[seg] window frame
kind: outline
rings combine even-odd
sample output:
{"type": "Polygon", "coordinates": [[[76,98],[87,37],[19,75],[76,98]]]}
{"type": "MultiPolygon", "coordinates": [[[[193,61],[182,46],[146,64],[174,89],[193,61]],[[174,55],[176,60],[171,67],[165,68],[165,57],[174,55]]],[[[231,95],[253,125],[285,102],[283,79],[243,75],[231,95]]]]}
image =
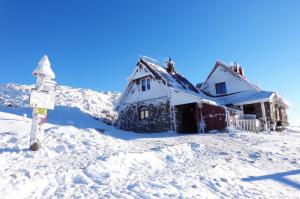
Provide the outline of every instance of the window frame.
{"type": "Polygon", "coordinates": [[[142,91],[146,91],[146,83],[145,79],[140,80],[142,81],[141,85],[142,89],[142,91]]]}
{"type": "Polygon", "coordinates": [[[141,80],[141,88],[142,92],[146,91],[151,89],[151,78],[144,78],[142,79],[141,80]]]}
{"type": "Polygon", "coordinates": [[[221,83],[216,83],[215,86],[215,90],[217,95],[222,95],[227,94],[227,91],[226,82],[219,82],[221,83]]]}
{"type": "Polygon", "coordinates": [[[146,80],[146,84],[147,90],[150,90],[151,87],[150,82],[150,78],[147,78],[146,80]]]}
{"type": "Polygon", "coordinates": [[[140,108],[139,111],[139,117],[140,121],[144,121],[149,119],[150,115],[149,110],[147,107],[144,106],[140,108]]]}

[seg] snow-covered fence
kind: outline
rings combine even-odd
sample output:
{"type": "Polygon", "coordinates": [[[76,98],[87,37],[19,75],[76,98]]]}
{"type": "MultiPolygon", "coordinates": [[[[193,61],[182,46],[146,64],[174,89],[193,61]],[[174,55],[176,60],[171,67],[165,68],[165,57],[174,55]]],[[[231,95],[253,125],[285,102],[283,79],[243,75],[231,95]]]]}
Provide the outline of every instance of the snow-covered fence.
{"type": "Polygon", "coordinates": [[[261,130],[261,124],[260,120],[256,119],[239,119],[237,123],[237,126],[238,128],[243,130],[256,132],[261,130]]]}
{"type": "Polygon", "coordinates": [[[254,114],[244,114],[243,117],[245,119],[256,119],[256,115],[254,114]]]}

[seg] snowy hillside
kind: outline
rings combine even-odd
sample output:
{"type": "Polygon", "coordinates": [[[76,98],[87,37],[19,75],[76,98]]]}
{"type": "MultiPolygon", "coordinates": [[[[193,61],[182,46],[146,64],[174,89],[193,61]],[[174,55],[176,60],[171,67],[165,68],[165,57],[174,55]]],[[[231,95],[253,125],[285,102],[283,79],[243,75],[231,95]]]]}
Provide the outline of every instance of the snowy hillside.
{"type": "Polygon", "coordinates": [[[95,119],[93,117],[105,117],[114,115],[113,105],[120,94],[114,93],[98,93],[90,90],[65,87],[60,87],[57,98],[58,107],[53,111],[49,113],[49,122],[45,126],[45,133],[42,139],[42,149],[37,152],[28,151],[31,118],[22,117],[24,113],[30,114],[30,110],[27,106],[28,94],[30,87],[10,84],[0,87],[0,101],[7,106],[0,105],[0,198],[174,198],[300,198],[300,127],[291,127],[285,132],[270,132],[254,133],[232,130],[228,133],[198,134],[184,135],[171,132],[147,134],[124,132],[95,119]]]}
{"type": "MultiPolygon", "coordinates": [[[[97,118],[102,118],[113,119],[117,116],[114,110],[113,111],[114,106],[118,99],[121,93],[103,92],[98,92],[88,89],[75,88],[64,86],[58,86],[56,93],[56,106],[61,107],[70,107],[77,108],[81,111],[85,113],[89,114],[97,118]]],[[[13,84],[6,84],[4,85],[0,85],[0,104],[3,104],[7,106],[20,107],[26,108],[28,107],[30,91],[33,86],[13,84]]]]}

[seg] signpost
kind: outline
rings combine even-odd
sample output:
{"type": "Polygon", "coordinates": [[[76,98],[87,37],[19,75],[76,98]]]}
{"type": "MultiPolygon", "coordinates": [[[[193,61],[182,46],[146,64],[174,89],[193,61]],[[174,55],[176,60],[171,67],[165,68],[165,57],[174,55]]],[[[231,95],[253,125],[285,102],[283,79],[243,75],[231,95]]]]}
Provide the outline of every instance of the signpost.
{"type": "Polygon", "coordinates": [[[55,98],[56,82],[54,81],[55,75],[51,68],[51,65],[48,59],[47,55],[44,55],[39,62],[37,68],[33,71],[33,75],[37,78],[36,87],[31,90],[30,101],[29,106],[33,108],[32,117],[32,124],[30,138],[30,150],[34,151],[38,151],[41,147],[40,139],[44,132],[43,125],[47,120],[47,109],[54,109],[55,103],[55,98]]]}

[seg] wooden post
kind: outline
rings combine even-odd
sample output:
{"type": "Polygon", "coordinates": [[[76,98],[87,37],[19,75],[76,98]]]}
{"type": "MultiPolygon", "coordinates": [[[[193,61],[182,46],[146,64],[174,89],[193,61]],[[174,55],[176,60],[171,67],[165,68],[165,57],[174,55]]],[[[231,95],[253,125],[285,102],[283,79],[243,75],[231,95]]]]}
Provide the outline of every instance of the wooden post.
{"type": "Polygon", "coordinates": [[[264,124],[264,130],[268,130],[267,122],[266,113],[264,102],[261,102],[261,107],[263,119],[265,123],[264,124]]]}
{"type": "Polygon", "coordinates": [[[29,149],[33,151],[38,151],[41,147],[41,139],[40,139],[44,132],[43,125],[46,121],[47,117],[47,109],[54,109],[55,101],[55,96],[56,82],[54,81],[55,75],[50,66],[51,65],[46,55],[44,55],[38,64],[37,68],[33,71],[33,75],[37,78],[36,86],[31,91],[29,103],[29,106],[33,108],[32,119],[32,126],[30,136],[30,144],[29,149]]]}

